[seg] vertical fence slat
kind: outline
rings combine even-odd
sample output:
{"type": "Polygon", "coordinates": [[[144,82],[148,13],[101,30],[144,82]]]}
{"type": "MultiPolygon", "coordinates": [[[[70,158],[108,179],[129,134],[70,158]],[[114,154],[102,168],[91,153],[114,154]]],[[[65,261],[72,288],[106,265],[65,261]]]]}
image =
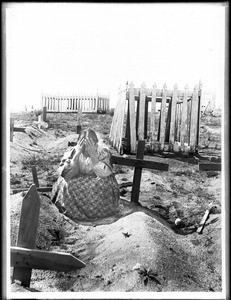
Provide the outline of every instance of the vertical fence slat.
{"type": "Polygon", "coordinates": [[[171,100],[170,98],[167,112],[167,115],[166,125],[165,132],[165,142],[168,142],[169,143],[170,128],[171,116],[172,98],[171,100]]]}
{"type": "Polygon", "coordinates": [[[197,133],[198,115],[198,86],[196,85],[193,92],[192,101],[192,110],[191,114],[190,137],[190,147],[192,151],[194,151],[196,144],[197,133]]]}
{"type": "Polygon", "coordinates": [[[151,114],[150,119],[151,117],[150,126],[150,133],[151,141],[154,142],[155,140],[155,120],[156,114],[155,116],[156,110],[156,87],[157,87],[155,83],[153,85],[151,103],[151,114]]]}
{"type": "Polygon", "coordinates": [[[145,110],[145,105],[146,91],[145,93],[146,87],[144,82],[141,87],[140,95],[139,112],[139,120],[138,133],[139,139],[143,140],[144,138],[144,128],[145,110]]]}
{"type": "Polygon", "coordinates": [[[187,103],[188,87],[186,84],[183,99],[182,107],[182,111],[181,128],[181,134],[180,138],[181,146],[182,148],[184,145],[184,143],[188,142],[186,138],[187,138],[187,103]]]}
{"type": "Polygon", "coordinates": [[[129,88],[129,100],[130,118],[130,129],[131,147],[131,151],[133,151],[133,153],[136,149],[136,126],[135,121],[136,123],[135,114],[135,99],[134,90],[134,86],[133,82],[131,82],[129,88]]]}
{"type": "Polygon", "coordinates": [[[123,134],[124,118],[126,102],[126,92],[122,91],[120,97],[120,101],[118,109],[118,116],[116,125],[115,136],[115,140],[114,144],[118,152],[120,149],[122,145],[122,138],[123,134]]]}
{"type": "Polygon", "coordinates": [[[177,124],[177,139],[176,139],[178,143],[180,140],[180,134],[181,126],[180,128],[181,122],[181,104],[179,103],[177,104],[178,108],[177,106],[178,113],[177,124]]]}
{"type": "Polygon", "coordinates": [[[169,143],[173,145],[175,140],[174,138],[175,134],[175,124],[176,112],[176,108],[177,96],[178,92],[177,90],[178,88],[176,84],[175,83],[174,87],[172,99],[171,110],[171,117],[170,128],[169,139],[169,143]]]}
{"type": "Polygon", "coordinates": [[[148,110],[149,102],[146,96],[145,97],[145,106],[144,121],[144,139],[147,139],[148,135],[148,110]]]}
{"type": "MultiPolygon", "coordinates": [[[[118,123],[119,111],[120,104],[122,95],[122,91],[119,91],[119,96],[118,94],[119,98],[117,104],[115,108],[113,119],[111,126],[109,137],[109,139],[112,145],[113,143],[113,147],[115,147],[116,143],[116,136],[118,123]]],[[[98,107],[97,104],[98,100],[96,97],[96,107],[98,107]]]]}
{"type": "Polygon", "coordinates": [[[159,137],[160,143],[160,147],[162,151],[164,149],[165,133],[165,128],[166,124],[165,120],[166,114],[166,100],[167,92],[166,88],[167,88],[166,84],[164,84],[163,89],[162,99],[161,106],[160,124],[160,139],[159,137]]]}

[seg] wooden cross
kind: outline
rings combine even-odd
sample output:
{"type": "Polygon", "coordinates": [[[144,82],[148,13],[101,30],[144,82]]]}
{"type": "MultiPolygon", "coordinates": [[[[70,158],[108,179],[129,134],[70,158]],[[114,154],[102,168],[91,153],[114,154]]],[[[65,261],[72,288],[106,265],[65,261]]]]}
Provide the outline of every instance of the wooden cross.
{"type": "Polygon", "coordinates": [[[143,168],[153,169],[157,170],[168,171],[169,167],[169,165],[168,164],[143,160],[145,148],[145,141],[143,140],[139,140],[138,142],[136,159],[126,158],[116,156],[112,156],[112,163],[122,165],[131,166],[135,167],[135,169],[133,179],[133,183],[131,199],[132,202],[137,203],[139,202],[139,196],[142,171],[143,168]]]}
{"type": "Polygon", "coordinates": [[[17,244],[17,247],[11,247],[11,266],[15,268],[13,270],[12,283],[16,280],[20,281],[23,286],[29,287],[30,283],[32,270],[33,268],[38,269],[51,270],[68,271],[83,267],[85,266],[85,263],[70,254],[44,251],[34,249],[36,245],[36,238],[41,200],[40,199],[35,184],[33,184],[23,199],[22,204],[19,228],[17,244]]]}

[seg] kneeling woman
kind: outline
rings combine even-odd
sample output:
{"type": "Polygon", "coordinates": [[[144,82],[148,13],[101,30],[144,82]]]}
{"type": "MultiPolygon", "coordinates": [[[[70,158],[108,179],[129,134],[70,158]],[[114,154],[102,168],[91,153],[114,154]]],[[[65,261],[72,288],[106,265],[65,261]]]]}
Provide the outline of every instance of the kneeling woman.
{"type": "Polygon", "coordinates": [[[59,177],[53,188],[52,195],[52,202],[56,204],[60,211],[74,221],[85,221],[103,218],[114,215],[119,209],[119,187],[112,170],[112,166],[110,161],[111,157],[109,150],[104,146],[99,146],[99,142],[96,134],[93,130],[89,129],[81,134],[76,146],[67,150],[64,155],[59,168],[59,177]]]}

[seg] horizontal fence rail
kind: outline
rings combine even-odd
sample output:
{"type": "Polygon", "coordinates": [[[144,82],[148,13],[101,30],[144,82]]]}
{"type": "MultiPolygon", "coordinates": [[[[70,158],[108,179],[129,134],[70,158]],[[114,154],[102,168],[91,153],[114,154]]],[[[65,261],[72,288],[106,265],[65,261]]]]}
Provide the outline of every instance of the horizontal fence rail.
{"type": "Polygon", "coordinates": [[[49,95],[42,95],[42,107],[46,107],[47,108],[47,112],[77,112],[81,109],[82,112],[85,113],[89,112],[90,113],[104,112],[108,112],[110,108],[110,100],[109,96],[102,95],[96,94],[98,95],[75,95],[71,96],[49,95]]]}
{"type": "Polygon", "coordinates": [[[137,145],[137,141],[141,140],[145,140],[146,144],[146,148],[153,152],[163,151],[184,152],[195,152],[197,148],[199,137],[200,103],[201,97],[201,84],[195,86],[193,90],[189,90],[187,84],[184,90],[179,90],[176,84],[173,89],[167,89],[166,83],[161,90],[154,84],[152,88],[146,88],[144,82],[140,88],[135,88],[132,82],[124,90],[119,92],[119,99],[115,109],[114,116],[112,122],[109,138],[111,145],[121,153],[125,148],[127,152],[136,152],[137,145]]]}

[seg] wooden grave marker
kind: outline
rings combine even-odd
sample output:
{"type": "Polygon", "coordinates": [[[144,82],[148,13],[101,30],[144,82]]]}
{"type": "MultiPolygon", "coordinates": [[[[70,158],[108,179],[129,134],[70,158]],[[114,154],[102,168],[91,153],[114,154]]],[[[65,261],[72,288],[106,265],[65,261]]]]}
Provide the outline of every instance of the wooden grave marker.
{"type": "Polygon", "coordinates": [[[70,271],[79,268],[84,267],[85,263],[70,254],[66,253],[51,252],[38,250],[35,250],[39,215],[40,207],[41,203],[35,184],[33,184],[23,199],[22,204],[19,228],[17,244],[17,247],[11,247],[11,266],[15,268],[13,270],[12,283],[16,280],[20,281],[23,286],[29,287],[30,285],[31,275],[32,269],[39,269],[63,271],[70,271]]]}
{"type": "Polygon", "coordinates": [[[132,202],[137,203],[139,202],[139,196],[142,171],[143,168],[153,169],[157,170],[168,171],[169,167],[169,165],[164,163],[160,163],[147,160],[143,160],[144,153],[145,149],[145,141],[143,140],[139,140],[138,142],[136,159],[126,158],[116,156],[112,156],[112,163],[122,165],[131,166],[135,167],[133,179],[133,185],[131,199],[132,202]]]}

